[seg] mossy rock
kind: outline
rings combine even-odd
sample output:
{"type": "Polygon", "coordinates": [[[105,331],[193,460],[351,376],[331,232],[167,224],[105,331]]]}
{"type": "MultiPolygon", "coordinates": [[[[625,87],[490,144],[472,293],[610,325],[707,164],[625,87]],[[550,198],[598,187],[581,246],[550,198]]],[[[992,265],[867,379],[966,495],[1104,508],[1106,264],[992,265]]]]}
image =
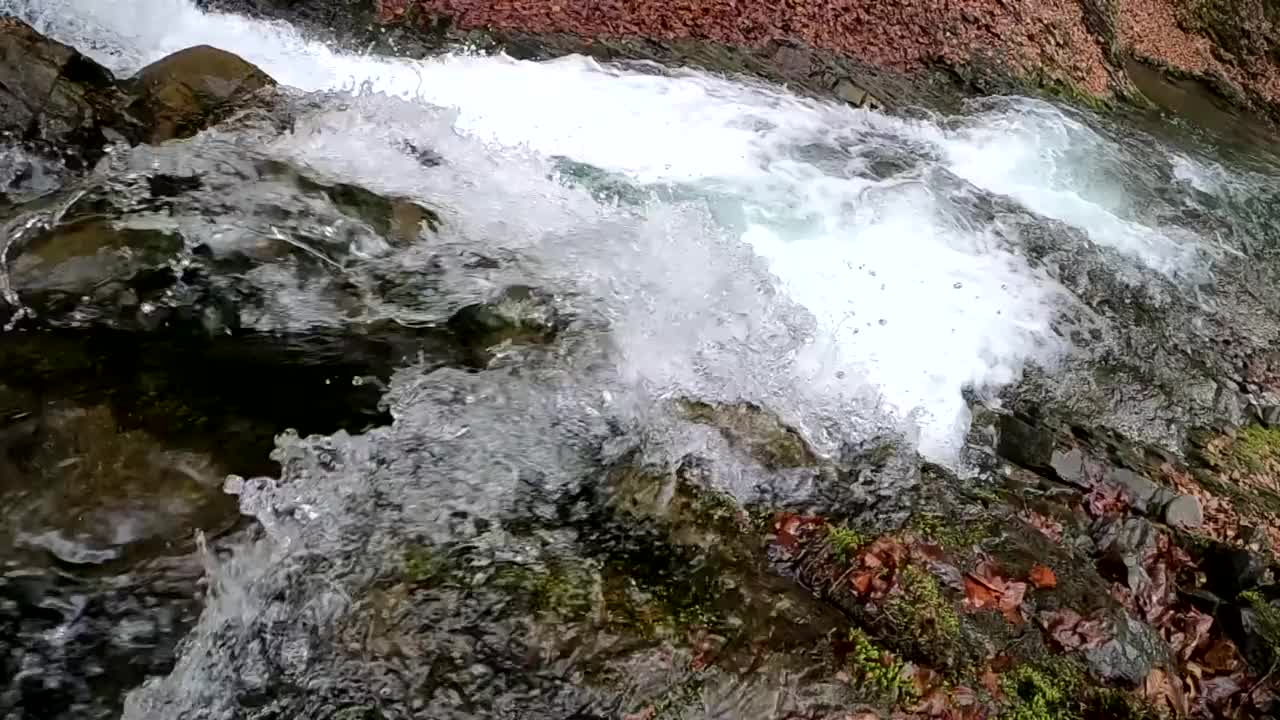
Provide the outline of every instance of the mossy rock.
{"type": "Polygon", "coordinates": [[[234,54],[206,45],[201,45],[176,52],[143,68],[129,84],[135,98],[129,107],[130,112],[144,121],[148,128],[146,140],[152,144],[172,139],[189,137],[215,124],[244,106],[247,100],[257,92],[277,84],[265,72],[234,54]]]}

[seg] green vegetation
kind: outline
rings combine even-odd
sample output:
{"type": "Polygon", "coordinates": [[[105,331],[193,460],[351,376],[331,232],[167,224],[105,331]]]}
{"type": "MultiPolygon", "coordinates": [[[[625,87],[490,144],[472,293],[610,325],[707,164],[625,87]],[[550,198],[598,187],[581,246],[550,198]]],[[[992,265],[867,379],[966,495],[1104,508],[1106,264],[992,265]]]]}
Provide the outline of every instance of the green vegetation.
{"type": "Polygon", "coordinates": [[[987,520],[959,523],[950,522],[941,515],[934,513],[919,513],[912,516],[907,525],[923,538],[935,542],[944,548],[953,549],[960,549],[972,547],[994,534],[992,521],[987,520]]]}
{"type": "Polygon", "coordinates": [[[1011,720],[1068,720],[1080,716],[1075,698],[1082,676],[1078,668],[1065,661],[1056,660],[1041,664],[1021,666],[1005,674],[1001,680],[1002,689],[1010,701],[1008,711],[1000,716],[1011,720]]]}
{"type": "Polygon", "coordinates": [[[1266,471],[1280,459],[1280,428],[1267,428],[1259,426],[1250,426],[1240,431],[1231,447],[1231,456],[1241,468],[1254,473],[1261,473],[1266,471]]]}
{"type": "Polygon", "coordinates": [[[860,533],[850,528],[844,527],[827,526],[828,538],[833,552],[840,562],[849,562],[852,558],[855,551],[868,543],[868,539],[860,533]]]}
{"type": "Polygon", "coordinates": [[[535,611],[552,613],[562,618],[572,620],[581,619],[589,614],[594,604],[594,597],[597,580],[590,568],[576,563],[552,562],[543,567],[512,564],[504,565],[495,574],[493,580],[496,585],[515,594],[523,596],[535,611]]]}
{"type": "Polygon", "coordinates": [[[855,682],[870,687],[894,700],[908,699],[915,690],[905,676],[903,663],[890,653],[876,645],[864,631],[855,627],[848,630],[847,637],[849,647],[844,662],[851,679],[855,682]]]}
{"type": "Polygon", "coordinates": [[[444,577],[447,573],[447,568],[445,562],[428,546],[416,546],[408,549],[404,554],[403,569],[404,578],[414,584],[425,584],[444,577]]]}
{"type": "Polygon", "coordinates": [[[1260,632],[1266,643],[1270,663],[1273,668],[1280,666],[1280,610],[1259,593],[1255,591],[1245,591],[1239,595],[1241,600],[1249,604],[1257,619],[1260,632]]]}
{"type": "Polygon", "coordinates": [[[953,604],[945,597],[937,580],[925,570],[914,565],[907,565],[899,571],[897,579],[901,590],[886,601],[884,608],[887,615],[898,629],[908,630],[925,645],[950,645],[958,639],[960,632],[960,618],[953,604]]]}

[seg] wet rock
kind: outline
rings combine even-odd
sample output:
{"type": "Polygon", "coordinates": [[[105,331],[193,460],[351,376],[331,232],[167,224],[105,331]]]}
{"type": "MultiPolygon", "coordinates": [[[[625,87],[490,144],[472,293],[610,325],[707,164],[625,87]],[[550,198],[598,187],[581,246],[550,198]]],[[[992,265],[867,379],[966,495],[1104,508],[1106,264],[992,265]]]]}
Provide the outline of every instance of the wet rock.
{"type": "Polygon", "coordinates": [[[1204,521],[1204,513],[1200,500],[1194,496],[1182,495],[1171,501],[1165,509],[1164,516],[1165,522],[1171,526],[1183,529],[1195,529],[1201,527],[1204,521]]]}
{"type": "Polygon", "coordinates": [[[176,138],[188,137],[218,122],[237,110],[243,109],[247,100],[260,90],[275,86],[275,81],[255,66],[231,53],[208,46],[198,46],[177,52],[145,67],[136,75],[131,84],[137,95],[129,107],[132,113],[143,120],[148,128],[146,138],[148,142],[157,143],[176,138]]]}
{"type": "Polygon", "coordinates": [[[1008,415],[1002,418],[999,427],[999,439],[997,450],[999,455],[1019,465],[1032,469],[1041,469],[1050,467],[1054,456],[1055,446],[1054,434],[1045,428],[1029,424],[1014,416],[1008,415]]]}
{"type": "Polygon", "coordinates": [[[1133,685],[1140,683],[1156,665],[1166,661],[1169,655],[1168,645],[1152,627],[1131,617],[1126,617],[1113,625],[1114,635],[1103,644],[1086,652],[1085,657],[1092,673],[1096,676],[1106,680],[1123,682],[1133,685]]]}
{"type": "Polygon", "coordinates": [[[1219,597],[1226,598],[1236,598],[1242,593],[1271,582],[1272,578],[1269,562],[1261,554],[1242,548],[1214,542],[1201,555],[1199,566],[1205,574],[1205,586],[1219,597]]]}
{"type": "Polygon", "coordinates": [[[870,93],[852,81],[846,78],[839,81],[833,91],[836,96],[853,106],[861,108],[879,109],[883,107],[883,103],[870,93]]]}
{"type": "Polygon", "coordinates": [[[476,364],[484,364],[490,356],[490,349],[503,344],[542,344],[552,341],[558,329],[559,320],[550,298],[546,294],[525,286],[513,286],[507,288],[492,301],[465,306],[457,311],[447,322],[447,327],[467,350],[476,364]]]}
{"type": "Polygon", "coordinates": [[[1109,476],[1109,481],[1124,490],[1132,507],[1139,512],[1158,515],[1160,510],[1167,506],[1178,497],[1174,492],[1154,482],[1145,476],[1125,468],[1114,468],[1109,476]]]}
{"type": "Polygon", "coordinates": [[[143,326],[150,325],[151,302],[171,288],[178,279],[173,263],[184,244],[180,236],[161,230],[121,227],[106,219],[87,217],[53,227],[30,238],[12,260],[10,282],[22,305],[55,322],[64,319],[83,323],[111,319],[120,324],[143,326]]]}
{"type": "Polygon", "coordinates": [[[1062,481],[1078,487],[1087,489],[1090,485],[1086,472],[1085,456],[1083,451],[1078,448],[1073,448],[1067,451],[1055,450],[1050,459],[1050,467],[1062,481]]]}
{"type": "Polygon", "coordinates": [[[176,645],[198,616],[199,582],[204,568],[192,557],[153,562],[124,574],[101,576],[78,576],[63,569],[11,568],[0,574],[0,663],[0,715],[17,720],[71,720],[118,717],[123,693],[151,675],[170,671],[174,661],[176,645]]]}
{"type": "Polygon", "coordinates": [[[817,462],[817,456],[800,433],[782,423],[780,419],[756,405],[747,403],[735,405],[715,405],[699,402],[685,402],[682,409],[691,420],[713,426],[732,444],[742,449],[768,469],[782,469],[814,466],[817,462]]]}
{"type": "Polygon", "coordinates": [[[1143,587],[1150,581],[1143,566],[1143,560],[1155,547],[1157,533],[1150,521],[1140,517],[1128,517],[1111,520],[1099,520],[1093,531],[1097,549],[1101,556],[1104,564],[1110,564],[1122,569],[1127,578],[1127,586],[1131,588],[1143,587]]]}
{"type": "Polygon", "coordinates": [[[65,406],[43,409],[28,441],[8,445],[6,456],[16,474],[0,479],[0,491],[6,499],[0,542],[0,549],[16,547],[49,555],[69,564],[102,564],[148,548],[164,547],[172,541],[187,542],[193,529],[203,529],[214,534],[226,528],[236,515],[233,503],[220,489],[227,470],[205,455],[167,448],[143,431],[120,431],[109,407],[78,408],[65,406]]]}
{"type": "Polygon", "coordinates": [[[36,143],[40,148],[58,154],[66,161],[78,166],[89,165],[101,156],[104,147],[114,139],[136,139],[140,134],[138,126],[120,110],[126,103],[110,72],[73,49],[44,37],[25,24],[13,18],[0,17],[0,136],[7,135],[14,139],[36,143]]]}

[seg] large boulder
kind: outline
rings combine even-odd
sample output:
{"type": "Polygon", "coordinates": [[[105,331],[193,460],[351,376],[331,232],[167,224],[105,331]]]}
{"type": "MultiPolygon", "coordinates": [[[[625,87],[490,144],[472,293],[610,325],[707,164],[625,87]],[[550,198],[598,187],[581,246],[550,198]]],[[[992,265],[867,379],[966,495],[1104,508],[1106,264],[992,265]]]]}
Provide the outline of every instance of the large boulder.
{"type": "Polygon", "coordinates": [[[72,48],[42,36],[31,27],[13,18],[0,17],[0,135],[13,141],[37,143],[55,151],[71,164],[91,164],[102,152],[103,147],[111,140],[136,140],[141,134],[140,128],[123,110],[127,100],[109,71],[72,48]]]}
{"type": "Polygon", "coordinates": [[[244,106],[247,100],[264,88],[275,86],[275,81],[254,65],[231,53],[208,46],[198,46],[176,52],[142,69],[130,83],[136,96],[130,107],[131,112],[143,120],[147,127],[146,140],[153,143],[190,136],[214,124],[244,106]]]}

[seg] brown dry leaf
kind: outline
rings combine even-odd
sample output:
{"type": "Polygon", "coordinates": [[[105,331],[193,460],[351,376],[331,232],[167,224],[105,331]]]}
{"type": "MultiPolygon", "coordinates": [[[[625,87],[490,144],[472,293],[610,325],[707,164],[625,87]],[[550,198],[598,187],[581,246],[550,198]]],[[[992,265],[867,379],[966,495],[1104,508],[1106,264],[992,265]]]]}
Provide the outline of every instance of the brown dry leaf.
{"type": "Polygon", "coordinates": [[[1026,518],[1029,524],[1034,527],[1051,540],[1056,543],[1060,543],[1063,539],[1064,535],[1064,527],[1062,523],[1050,517],[1035,511],[1029,511],[1026,518]]]}
{"type": "Polygon", "coordinates": [[[1243,668],[1243,661],[1240,653],[1234,642],[1226,638],[1221,638],[1212,644],[1202,657],[1202,661],[1205,667],[1215,673],[1233,673],[1243,668]]]}
{"type": "Polygon", "coordinates": [[[1109,635],[1107,622],[1100,617],[1085,618],[1075,611],[1068,608],[1042,614],[1039,621],[1058,646],[1067,651],[1094,648],[1104,643],[1109,635]]]}
{"type": "Polygon", "coordinates": [[[1186,702],[1180,686],[1180,682],[1177,678],[1173,678],[1162,668],[1156,667],[1151,670],[1143,681],[1141,691],[1143,696],[1156,707],[1168,707],[1178,717],[1185,717],[1187,713],[1186,702]]]}
{"type": "Polygon", "coordinates": [[[1056,587],[1056,575],[1051,569],[1043,565],[1034,565],[1029,572],[1029,579],[1032,585],[1038,589],[1050,589],[1056,587]]]}
{"type": "Polygon", "coordinates": [[[964,590],[965,596],[964,603],[965,607],[975,610],[999,607],[1001,593],[994,591],[987,584],[981,583],[967,574],[964,579],[965,586],[964,590]]]}
{"type": "Polygon", "coordinates": [[[986,669],[979,679],[982,686],[994,699],[998,700],[1002,698],[1004,694],[1001,685],[999,675],[990,669],[986,669]]]}
{"type": "Polygon", "coordinates": [[[638,712],[629,714],[624,716],[622,720],[651,720],[657,713],[657,708],[651,705],[638,712]]]}
{"type": "Polygon", "coordinates": [[[1086,507],[1094,518],[1120,514],[1129,508],[1128,500],[1124,489],[1107,481],[1094,486],[1086,496],[1086,507]]]}
{"type": "Polygon", "coordinates": [[[884,564],[895,568],[901,564],[908,554],[908,548],[898,539],[888,536],[881,536],[869,546],[867,553],[879,557],[884,564]]]}
{"type": "Polygon", "coordinates": [[[875,574],[870,571],[862,571],[854,573],[850,576],[850,583],[855,592],[859,595],[864,595],[871,589],[875,574]]]}
{"type": "Polygon", "coordinates": [[[780,546],[788,549],[796,547],[799,543],[802,535],[813,529],[825,524],[823,520],[814,516],[802,516],[788,512],[781,512],[774,516],[773,528],[775,537],[774,542],[780,546]]]}
{"type": "Polygon", "coordinates": [[[1160,628],[1169,644],[1179,659],[1185,662],[1206,645],[1214,621],[1212,617],[1193,608],[1190,608],[1184,612],[1170,614],[1164,627],[1160,628]]]}
{"type": "Polygon", "coordinates": [[[1028,584],[1021,582],[1008,582],[1000,602],[1000,609],[1005,618],[1012,624],[1021,624],[1023,620],[1020,610],[1028,584]]]}
{"type": "Polygon", "coordinates": [[[1027,584],[1022,582],[1011,582],[996,572],[994,564],[989,561],[983,561],[971,572],[964,576],[964,606],[972,610],[991,609],[999,610],[1011,623],[1017,624],[1023,622],[1019,609],[1025,595],[1027,584]]]}

